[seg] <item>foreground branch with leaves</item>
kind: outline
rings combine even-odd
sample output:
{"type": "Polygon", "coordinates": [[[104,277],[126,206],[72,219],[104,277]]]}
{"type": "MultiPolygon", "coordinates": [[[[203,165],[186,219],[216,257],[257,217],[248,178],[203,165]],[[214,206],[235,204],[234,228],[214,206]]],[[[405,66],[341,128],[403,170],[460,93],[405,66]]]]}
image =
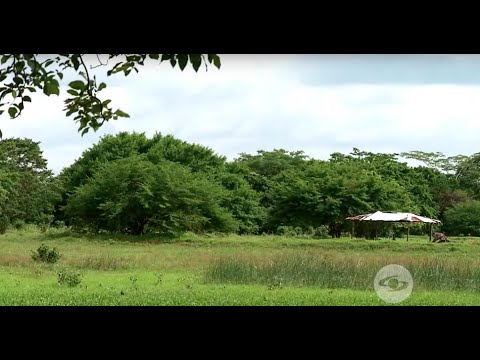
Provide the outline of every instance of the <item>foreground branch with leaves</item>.
{"type": "MultiPolygon", "coordinates": [[[[98,83],[96,77],[91,75],[89,70],[100,67],[105,67],[107,76],[119,73],[128,76],[132,70],[138,73],[140,66],[144,66],[147,59],[161,63],[167,60],[173,68],[177,65],[183,71],[189,63],[197,73],[203,63],[208,71],[208,63],[220,69],[221,65],[220,56],[213,54],[108,54],[108,59],[105,64],[97,54],[98,65],[88,67],[85,62],[85,54],[56,54],[56,56],[47,56],[36,54],[2,54],[0,60],[0,116],[6,111],[11,119],[19,118],[26,105],[24,104],[32,101],[30,94],[40,90],[46,95],[60,95],[60,83],[63,79],[66,71],[75,72],[80,78],[69,83],[67,93],[72,96],[65,100],[65,108],[66,116],[75,115],[74,119],[79,125],[78,131],[83,135],[91,129],[96,131],[107,121],[121,117],[130,117],[127,113],[118,108],[114,110],[109,99],[100,99],[98,93],[106,88],[107,84],[103,82],[98,83]],[[118,60],[113,66],[109,67],[110,60],[118,60]]],[[[2,134],[0,129],[0,139],[2,134]]]]}

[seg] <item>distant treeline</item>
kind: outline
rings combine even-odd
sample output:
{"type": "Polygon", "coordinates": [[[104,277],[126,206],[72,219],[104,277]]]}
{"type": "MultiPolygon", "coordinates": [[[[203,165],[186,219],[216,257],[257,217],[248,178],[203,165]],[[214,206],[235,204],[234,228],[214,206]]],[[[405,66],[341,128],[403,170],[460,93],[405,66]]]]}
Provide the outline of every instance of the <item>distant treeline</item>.
{"type": "MultiPolygon", "coordinates": [[[[105,136],[56,177],[48,168],[39,144],[30,139],[11,138],[0,141],[0,231],[4,232],[9,226],[20,227],[29,222],[44,227],[65,224],[79,231],[142,234],[151,232],[174,236],[186,231],[255,234],[269,233],[296,234],[305,233],[337,236],[350,230],[351,224],[344,217],[381,210],[410,212],[439,219],[443,222],[442,230],[451,235],[480,236],[480,155],[446,157],[442,154],[417,151],[398,154],[371,153],[355,149],[349,154],[333,153],[328,160],[311,159],[301,151],[288,151],[281,149],[270,151],[259,150],[256,155],[241,153],[237,159],[229,161],[209,148],[198,144],[191,144],[169,135],[156,134],[149,139],[144,133],[123,133],[105,136]],[[408,158],[418,160],[422,165],[413,167],[405,163],[408,158]]],[[[401,230],[401,225],[380,229],[385,234],[401,230]]],[[[360,235],[368,236],[369,228],[359,226],[360,235]]],[[[417,227],[412,233],[425,231],[424,227],[417,227]]]]}

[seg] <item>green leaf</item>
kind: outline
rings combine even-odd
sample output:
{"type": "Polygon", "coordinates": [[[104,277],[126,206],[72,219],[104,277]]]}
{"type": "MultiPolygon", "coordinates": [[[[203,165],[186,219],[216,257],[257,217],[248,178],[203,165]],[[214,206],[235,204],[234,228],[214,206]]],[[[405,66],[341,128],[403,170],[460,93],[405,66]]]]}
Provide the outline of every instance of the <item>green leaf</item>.
{"type": "Polygon", "coordinates": [[[63,73],[61,72],[57,72],[57,74],[62,81],[63,79],[63,73]]]}
{"type": "Polygon", "coordinates": [[[69,87],[70,87],[77,90],[84,91],[86,89],[86,85],[83,81],[79,80],[77,80],[69,83],[69,87]]]}
{"type": "Polygon", "coordinates": [[[81,136],[82,136],[88,132],[89,130],[89,128],[86,128],[82,131],[81,136]]]}
{"type": "Polygon", "coordinates": [[[124,117],[128,118],[130,117],[129,114],[128,114],[124,112],[119,109],[114,113],[114,114],[120,117],[124,117]]]}
{"type": "Polygon", "coordinates": [[[104,101],[103,100],[102,105],[104,107],[106,107],[111,101],[112,100],[108,99],[104,101]]]}
{"type": "Polygon", "coordinates": [[[95,114],[100,114],[101,112],[102,106],[99,104],[94,104],[92,107],[92,112],[95,114]]]}
{"type": "Polygon", "coordinates": [[[162,54],[161,60],[162,62],[165,61],[170,60],[172,58],[172,54],[162,54]]]}
{"type": "MultiPolygon", "coordinates": [[[[1,130],[0,131],[0,139],[3,138],[3,134],[1,130]]],[[[0,111],[0,116],[3,112],[4,111],[0,111]]]]}
{"type": "Polygon", "coordinates": [[[170,61],[172,67],[174,68],[177,62],[175,58],[171,58],[170,61]]]}
{"type": "Polygon", "coordinates": [[[159,54],[149,54],[149,56],[151,59],[158,60],[159,58],[159,54]]]}
{"type": "Polygon", "coordinates": [[[27,89],[31,92],[36,92],[36,89],[33,87],[27,87],[27,89]]]}
{"type": "Polygon", "coordinates": [[[202,59],[201,54],[191,54],[189,55],[190,59],[190,63],[191,62],[194,69],[197,72],[201,65],[202,61],[202,59]]]}
{"type": "Polygon", "coordinates": [[[180,69],[183,71],[186,66],[188,62],[188,54],[180,54],[177,56],[180,69]]]}
{"type": "Polygon", "coordinates": [[[211,63],[213,62],[215,66],[219,69],[220,69],[221,65],[220,57],[218,55],[214,54],[208,54],[208,59],[209,63],[211,63]]]}
{"type": "Polygon", "coordinates": [[[33,73],[37,72],[39,70],[40,66],[40,64],[35,60],[29,60],[27,63],[31,69],[33,73]]]}
{"type": "Polygon", "coordinates": [[[74,96],[79,96],[79,94],[76,90],[70,89],[66,91],[68,92],[66,93],[68,93],[74,96]]]}
{"type": "Polygon", "coordinates": [[[3,64],[8,61],[9,57],[10,56],[4,55],[1,59],[1,64],[3,64]]]}
{"type": "Polygon", "coordinates": [[[23,70],[25,66],[25,62],[23,61],[17,61],[15,64],[14,68],[17,73],[22,71],[23,70]]]}
{"type": "Polygon", "coordinates": [[[100,83],[100,84],[97,91],[100,91],[106,88],[107,87],[105,83],[101,82],[103,83],[100,83]]]}
{"type": "Polygon", "coordinates": [[[23,83],[23,79],[21,77],[15,76],[13,79],[14,82],[18,85],[22,84],[23,83]]]}
{"type": "Polygon", "coordinates": [[[11,93],[12,93],[12,97],[15,98],[17,97],[17,93],[16,90],[12,90],[11,93]]]}
{"type": "Polygon", "coordinates": [[[17,113],[17,108],[13,107],[10,107],[8,110],[8,112],[10,116],[10,117],[14,118],[17,113]]]}
{"type": "Polygon", "coordinates": [[[73,63],[75,71],[76,69],[77,71],[80,65],[79,59],[80,55],[78,54],[73,54],[71,58],[72,63],[73,63]]]}
{"type": "Polygon", "coordinates": [[[52,78],[48,78],[44,83],[43,91],[45,95],[49,96],[53,94],[55,95],[59,95],[60,91],[59,90],[59,85],[58,81],[52,78]]]}
{"type": "Polygon", "coordinates": [[[220,69],[221,65],[220,57],[218,55],[214,55],[213,61],[215,66],[219,69],[220,69]]]}
{"type": "Polygon", "coordinates": [[[44,66],[45,68],[50,66],[50,65],[55,61],[50,59],[48,60],[44,63],[44,66]]]}
{"type": "Polygon", "coordinates": [[[23,101],[26,102],[31,102],[31,100],[30,96],[26,95],[27,96],[23,96],[23,101]]]}

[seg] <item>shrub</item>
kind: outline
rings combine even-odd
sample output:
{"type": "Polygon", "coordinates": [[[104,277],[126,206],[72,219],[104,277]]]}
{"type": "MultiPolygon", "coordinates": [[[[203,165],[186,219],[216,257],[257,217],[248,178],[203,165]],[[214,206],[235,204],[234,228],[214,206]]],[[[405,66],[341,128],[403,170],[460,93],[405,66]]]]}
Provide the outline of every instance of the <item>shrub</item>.
{"type": "Polygon", "coordinates": [[[16,230],[21,230],[25,228],[26,224],[24,220],[18,219],[14,221],[13,226],[16,230]]]}
{"type": "Polygon", "coordinates": [[[329,231],[327,226],[323,225],[321,226],[316,228],[313,235],[313,238],[318,239],[322,239],[329,238],[329,231]]]}
{"type": "Polygon", "coordinates": [[[35,251],[32,251],[32,255],[31,256],[33,260],[38,262],[55,263],[60,259],[61,255],[55,248],[50,249],[47,245],[43,244],[35,251]]]}
{"type": "Polygon", "coordinates": [[[3,216],[0,215],[0,234],[5,234],[5,233],[7,229],[9,224],[8,219],[7,217],[3,216]]]}
{"type": "Polygon", "coordinates": [[[69,287],[74,287],[79,285],[82,281],[82,274],[78,273],[64,269],[62,269],[57,273],[59,286],[60,285],[65,285],[69,287]]]}
{"type": "Polygon", "coordinates": [[[278,226],[276,231],[277,235],[284,236],[289,236],[287,235],[291,232],[292,228],[288,226],[278,226]]]}

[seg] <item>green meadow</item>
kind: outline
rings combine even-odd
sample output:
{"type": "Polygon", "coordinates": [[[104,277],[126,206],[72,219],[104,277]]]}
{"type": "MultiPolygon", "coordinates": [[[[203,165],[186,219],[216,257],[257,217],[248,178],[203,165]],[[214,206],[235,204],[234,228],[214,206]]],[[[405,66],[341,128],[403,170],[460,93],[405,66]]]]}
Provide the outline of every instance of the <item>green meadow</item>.
{"type": "Polygon", "coordinates": [[[24,230],[11,230],[0,236],[0,305],[147,305],[164,306],[173,305],[226,306],[233,305],[314,306],[318,305],[347,306],[368,305],[381,306],[426,305],[480,305],[480,238],[466,237],[451,238],[449,243],[430,244],[425,236],[412,236],[409,241],[385,239],[381,240],[349,239],[298,239],[279,236],[241,236],[185,234],[175,239],[163,239],[151,235],[141,236],[79,235],[66,230],[50,229],[42,233],[34,227],[28,227],[24,230]],[[384,265],[399,264],[410,270],[414,283],[412,294],[405,300],[397,304],[386,303],[376,295],[373,285],[376,274],[384,265]],[[31,255],[43,244],[61,256],[54,264],[34,260],[31,255]]]}

